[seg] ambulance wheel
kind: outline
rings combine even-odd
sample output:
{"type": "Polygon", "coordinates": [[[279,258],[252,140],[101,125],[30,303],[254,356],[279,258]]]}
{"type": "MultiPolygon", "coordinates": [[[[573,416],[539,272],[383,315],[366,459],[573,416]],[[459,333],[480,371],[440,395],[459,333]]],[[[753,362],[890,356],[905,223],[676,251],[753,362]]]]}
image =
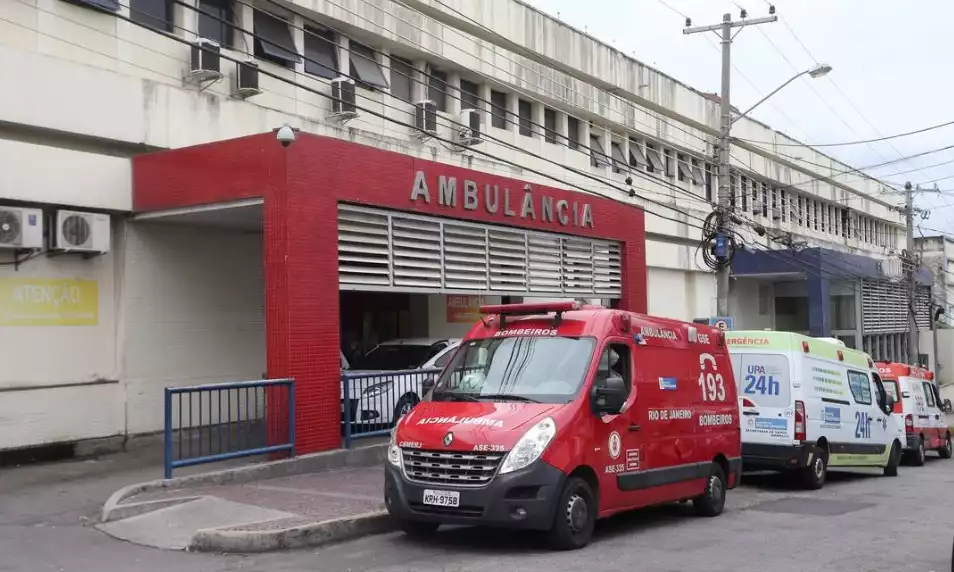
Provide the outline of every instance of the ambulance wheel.
{"type": "Polygon", "coordinates": [[[804,487],[810,490],[817,490],[823,487],[827,477],[827,454],[824,449],[818,448],[813,455],[808,466],[801,469],[801,480],[804,487]]]}
{"type": "Polygon", "coordinates": [[[915,466],[923,466],[926,461],[926,455],[924,442],[923,437],[919,437],[915,451],[912,456],[912,464],[915,466]]]}
{"type": "Polygon", "coordinates": [[[392,419],[395,426],[399,420],[405,415],[410,412],[419,401],[418,397],[412,393],[408,393],[401,397],[397,404],[395,406],[392,419]]]}
{"type": "Polygon", "coordinates": [[[705,490],[703,494],[693,500],[694,507],[697,514],[708,517],[714,517],[719,515],[723,512],[725,503],[726,479],[722,470],[718,465],[713,464],[711,472],[707,480],[705,490]]]}
{"type": "Polygon", "coordinates": [[[398,523],[398,526],[402,532],[413,538],[427,538],[435,534],[440,525],[436,523],[414,521],[401,519],[398,523]]]}
{"type": "Polygon", "coordinates": [[[898,442],[893,442],[891,449],[888,464],[884,469],[884,476],[894,477],[898,475],[898,468],[900,464],[902,455],[900,446],[899,446],[898,442]]]}
{"type": "Polygon", "coordinates": [[[556,513],[553,524],[548,534],[550,546],[558,550],[574,550],[586,546],[590,541],[595,525],[597,513],[596,497],[590,485],[584,480],[578,477],[569,477],[564,485],[558,501],[556,513]]]}
{"type": "Polygon", "coordinates": [[[953,453],[952,447],[951,436],[948,434],[945,438],[944,444],[938,451],[940,457],[944,459],[948,459],[952,458],[952,451],[953,453]]]}

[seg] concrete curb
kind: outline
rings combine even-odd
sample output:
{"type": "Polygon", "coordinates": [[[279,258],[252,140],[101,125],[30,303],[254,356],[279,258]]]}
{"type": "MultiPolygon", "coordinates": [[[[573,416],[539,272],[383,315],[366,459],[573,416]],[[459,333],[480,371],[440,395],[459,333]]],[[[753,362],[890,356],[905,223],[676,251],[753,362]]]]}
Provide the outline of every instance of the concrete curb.
{"type": "Polygon", "coordinates": [[[259,553],[291,548],[312,547],[377,534],[389,532],[395,529],[396,524],[386,511],[379,511],[283,529],[259,531],[243,531],[216,529],[199,530],[193,537],[188,550],[206,552],[237,553],[259,553]]]}
{"type": "MultiPolygon", "coordinates": [[[[122,488],[112,494],[104,504],[101,517],[102,522],[126,518],[134,514],[124,515],[123,500],[144,493],[163,490],[185,489],[230,484],[241,484],[254,481],[350,467],[371,466],[383,463],[385,458],[387,443],[348,449],[340,449],[274,461],[169,479],[163,479],[130,485],[122,488]]],[[[154,509],[147,508],[138,514],[163,507],[154,505],[154,509]]],[[[129,503],[145,505],[150,503],[129,503]]]]}

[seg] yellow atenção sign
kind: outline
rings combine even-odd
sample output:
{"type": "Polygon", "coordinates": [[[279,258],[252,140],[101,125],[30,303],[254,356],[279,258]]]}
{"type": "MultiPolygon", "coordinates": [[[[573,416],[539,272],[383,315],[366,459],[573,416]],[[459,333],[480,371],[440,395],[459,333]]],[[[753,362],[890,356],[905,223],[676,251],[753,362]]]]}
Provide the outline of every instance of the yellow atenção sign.
{"type": "Polygon", "coordinates": [[[0,326],[90,326],[98,324],[99,295],[97,282],[84,280],[31,278],[0,278],[0,326]]]}

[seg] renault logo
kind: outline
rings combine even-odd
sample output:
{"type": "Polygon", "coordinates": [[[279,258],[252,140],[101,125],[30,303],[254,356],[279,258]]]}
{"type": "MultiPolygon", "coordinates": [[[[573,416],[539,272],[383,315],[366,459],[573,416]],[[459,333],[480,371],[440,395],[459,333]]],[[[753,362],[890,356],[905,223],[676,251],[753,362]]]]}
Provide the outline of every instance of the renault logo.
{"type": "Polygon", "coordinates": [[[452,432],[448,432],[443,438],[443,444],[445,447],[449,447],[452,443],[454,438],[454,436],[452,432]]]}

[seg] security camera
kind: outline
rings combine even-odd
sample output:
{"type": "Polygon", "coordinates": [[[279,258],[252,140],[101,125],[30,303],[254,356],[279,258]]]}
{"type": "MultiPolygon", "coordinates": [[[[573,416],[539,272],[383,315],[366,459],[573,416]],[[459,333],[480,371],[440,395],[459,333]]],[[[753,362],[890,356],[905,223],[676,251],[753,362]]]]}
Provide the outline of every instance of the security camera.
{"type": "Polygon", "coordinates": [[[296,137],[295,132],[288,124],[284,124],[283,126],[276,131],[276,139],[282,146],[287,148],[294,141],[296,137]]]}

